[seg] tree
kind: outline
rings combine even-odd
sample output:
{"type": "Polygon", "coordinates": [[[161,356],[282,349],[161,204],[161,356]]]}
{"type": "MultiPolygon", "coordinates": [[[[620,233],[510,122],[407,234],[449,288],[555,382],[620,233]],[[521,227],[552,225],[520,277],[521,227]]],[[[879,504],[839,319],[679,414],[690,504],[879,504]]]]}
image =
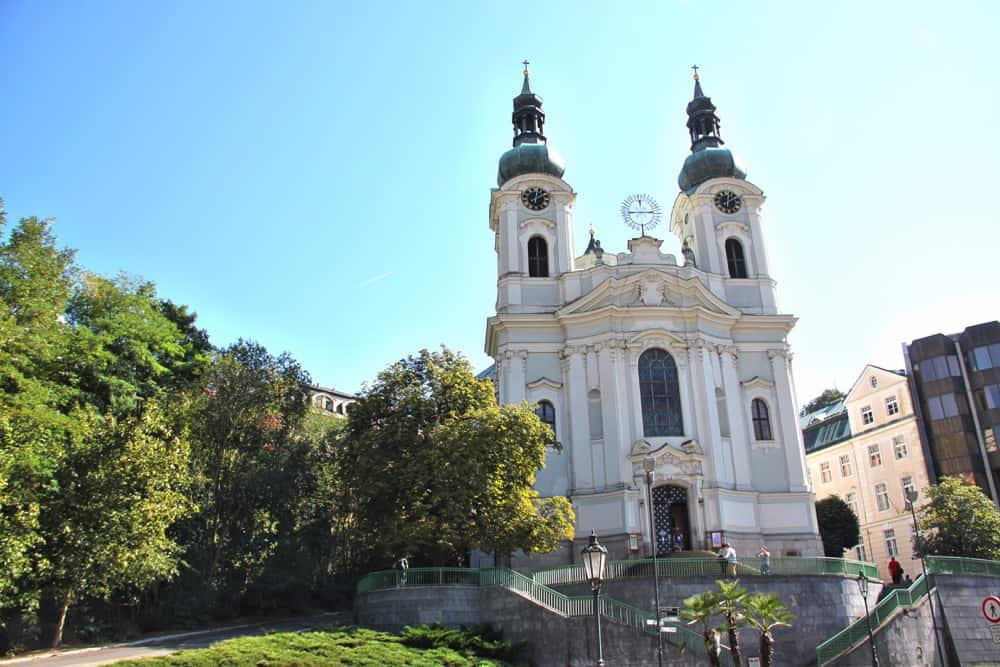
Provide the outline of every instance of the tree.
{"type": "Polygon", "coordinates": [[[372,385],[364,388],[350,414],[340,468],[344,491],[340,515],[350,518],[351,550],[342,552],[346,567],[355,572],[387,565],[405,552],[412,560],[443,564],[472,549],[503,552],[552,550],[560,540],[572,539],[573,514],[567,498],[540,499],[532,487],[536,471],[543,466],[551,433],[527,404],[497,406],[491,383],[475,378],[468,361],[445,348],[438,352],[421,351],[384,369],[372,385]]]}
{"type": "MultiPolygon", "coordinates": [[[[76,391],[63,380],[62,360],[68,348],[69,333],[61,321],[72,288],[75,269],[72,250],[58,249],[48,221],[25,218],[0,245],[0,610],[28,602],[35,592],[18,584],[31,570],[31,551],[41,540],[38,523],[42,496],[51,485],[61,454],[61,444],[67,432],[74,430],[75,424],[65,413],[76,391]]],[[[6,217],[0,200],[0,236],[5,232],[6,217]]],[[[0,630],[4,620],[0,615],[0,630]]]]}
{"type": "Polygon", "coordinates": [[[939,555],[1000,560],[1000,511],[977,485],[966,482],[957,477],[947,476],[941,478],[938,484],[930,486],[927,491],[930,501],[923,507],[918,524],[920,529],[916,542],[917,551],[926,555],[939,555]]]}
{"type": "Polygon", "coordinates": [[[64,442],[64,451],[55,475],[55,484],[42,496],[39,528],[43,540],[34,548],[32,579],[42,592],[42,620],[48,624],[45,640],[51,647],[60,645],[67,611],[73,599],[88,596],[106,597],[117,589],[142,587],[175,573],[180,550],[166,531],[194,509],[189,497],[188,445],[184,436],[173,432],[157,403],[147,400],[140,415],[120,421],[111,415],[102,416],[92,409],[75,411],[72,418],[83,426],[64,442]]]}
{"type": "Polygon", "coordinates": [[[849,505],[837,496],[830,496],[815,503],[819,531],[823,543],[825,557],[842,558],[845,550],[856,545],[860,542],[860,529],[858,519],[849,505]]]}
{"type": "Polygon", "coordinates": [[[700,624],[702,628],[703,641],[711,667],[721,667],[721,636],[719,631],[712,623],[712,618],[722,613],[718,593],[714,591],[708,591],[689,597],[683,601],[683,607],[680,611],[680,618],[690,624],[700,624]]]}
{"type": "Polygon", "coordinates": [[[719,580],[717,582],[718,589],[717,600],[725,621],[723,628],[727,631],[730,644],[730,649],[734,664],[742,666],[742,654],[739,639],[738,630],[746,624],[742,611],[742,607],[749,594],[746,590],[740,587],[738,581],[730,582],[719,580]]]}
{"type": "Polygon", "coordinates": [[[819,409],[833,405],[845,399],[847,395],[835,388],[824,390],[820,395],[811,400],[802,407],[800,411],[800,416],[804,416],[819,409]]]}
{"type": "Polygon", "coordinates": [[[196,517],[180,528],[190,549],[185,557],[194,569],[188,574],[197,580],[202,603],[232,612],[275,555],[284,534],[293,530],[294,513],[304,494],[316,489],[314,481],[300,475],[301,467],[311,461],[295,438],[308,410],[302,386],[309,383],[309,376],[289,354],[274,356],[258,343],[240,340],[216,354],[202,380],[204,389],[195,399],[190,411],[192,438],[192,466],[197,482],[194,495],[201,509],[196,517]]]}
{"type": "Polygon", "coordinates": [[[789,625],[796,618],[784,605],[776,593],[762,594],[758,593],[749,596],[743,603],[743,612],[747,623],[759,631],[760,635],[760,647],[761,667],[772,667],[774,655],[774,642],[773,631],[776,627],[789,625]]]}

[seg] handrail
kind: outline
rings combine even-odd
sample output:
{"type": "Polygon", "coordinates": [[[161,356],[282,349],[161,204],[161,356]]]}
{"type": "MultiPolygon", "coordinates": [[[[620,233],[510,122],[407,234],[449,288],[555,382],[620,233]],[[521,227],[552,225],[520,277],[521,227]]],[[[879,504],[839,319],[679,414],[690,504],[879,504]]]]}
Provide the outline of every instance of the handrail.
{"type": "MultiPolygon", "coordinates": [[[[920,575],[908,588],[894,588],[870,611],[872,628],[876,628],[893,616],[898,608],[912,606],[928,594],[928,586],[924,576],[920,575]]],[[[859,645],[868,639],[868,617],[862,617],[817,646],[817,665],[821,667],[831,662],[837,657],[859,645]]]]}
{"type": "MultiPolygon", "coordinates": [[[[518,572],[505,568],[409,568],[405,570],[386,570],[369,573],[358,582],[357,593],[362,593],[399,588],[412,588],[430,586],[495,586],[507,589],[553,612],[566,617],[590,617],[593,613],[593,596],[568,596],[518,572]]],[[[600,614],[610,621],[637,629],[644,633],[655,635],[656,630],[647,624],[647,620],[655,618],[654,614],[639,609],[621,601],[602,595],[599,599],[600,614]]],[[[676,631],[667,641],[699,655],[706,655],[702,636],[686,627],[678,626],[676,631]]],[[[733,667],[728,648],[723,646],[720,658],[724,667],[733,667]]]]}
{"type": "MultiPolygon", "coordinates": [[[[862,571],[870,578],[879,579],[878,568],[874,564],[855,560],[821,557],[771,557],[769,575],[837,575],[855,577],[862,571]]],[[[724,577],[727,564],[716,558],[667,558],[656,560],[656,569],[658,577],[724,577]]],[[[612,560],[606,563],[605,580],[633,578],[652,578],[654,561],[650,559],[612,560]]],[[[582,565],[576,564],[533,571],[532,576],[535,581],[548,585],[555,585],[587,582],[582,565]]],[[[761,574],[761,562],[759,558],[736,559],[737,576],[753,576],[761,574]]]]}
{"type": "Polygon", "coordinates": [[[972,558],[945,556],[934,556],[928,555],[925,560],[928,574],[972,574],[1000,576],[1000,561],[972,558]]]}

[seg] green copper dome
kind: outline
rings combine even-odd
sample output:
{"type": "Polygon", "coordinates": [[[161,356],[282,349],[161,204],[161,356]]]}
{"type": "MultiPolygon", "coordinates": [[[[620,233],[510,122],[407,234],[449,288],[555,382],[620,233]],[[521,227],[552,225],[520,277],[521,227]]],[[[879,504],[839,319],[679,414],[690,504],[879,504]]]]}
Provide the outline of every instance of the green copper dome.
{"type": "Polygon", "coordinates": [[[747,174],[747,170],[740,160],[734,156],[730,150],[722,147],[705,147],[689,155],[685,161],[678,177],[678,186],[683,191],[688,191],[713,178],[726,177],[745,179],[747,174]]]}
{"type": "Polygon", "coordinates": [[[565,160],[553,150],[543,143],[523,143],[509,150],[501,156],[499,163],[497,182],[500,187],[510,179],[523,174],[538,173],[548,174],[561,178],[565,170],[565,160]]]}

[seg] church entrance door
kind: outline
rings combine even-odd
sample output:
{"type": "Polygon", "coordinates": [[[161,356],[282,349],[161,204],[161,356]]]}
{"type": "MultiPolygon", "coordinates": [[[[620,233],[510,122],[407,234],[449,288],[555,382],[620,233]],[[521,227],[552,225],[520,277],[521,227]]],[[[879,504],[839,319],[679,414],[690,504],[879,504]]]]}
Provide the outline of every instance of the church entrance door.
{"type": "Polygon", "coordinates": [[[687,504],[687,489],[683,487],[674,485],[658,486],[653,489],[654,531],[657,556],[665,556],[674,551],[689,550],[691,546],[687,504]]]}

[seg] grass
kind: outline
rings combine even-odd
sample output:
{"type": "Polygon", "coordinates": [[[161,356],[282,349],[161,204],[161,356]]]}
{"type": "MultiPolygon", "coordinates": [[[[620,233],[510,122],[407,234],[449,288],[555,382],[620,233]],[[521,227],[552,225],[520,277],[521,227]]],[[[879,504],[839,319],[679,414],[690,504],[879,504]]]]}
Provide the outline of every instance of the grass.
{"type": "Polygon", "coordinates": [[[167,657],[116,662],[117,667],[279,667],[359,666],[382,667],[509,667],[515,663],[502,661],[499,657],[516,658],[520,649],[500,640],[487,629],[449,631],[439,626],[407,628],[401,636],[362,628],[349,628],[301,633],[282,633],[224,641],[205,649],[183,651],[167,657]]]}

